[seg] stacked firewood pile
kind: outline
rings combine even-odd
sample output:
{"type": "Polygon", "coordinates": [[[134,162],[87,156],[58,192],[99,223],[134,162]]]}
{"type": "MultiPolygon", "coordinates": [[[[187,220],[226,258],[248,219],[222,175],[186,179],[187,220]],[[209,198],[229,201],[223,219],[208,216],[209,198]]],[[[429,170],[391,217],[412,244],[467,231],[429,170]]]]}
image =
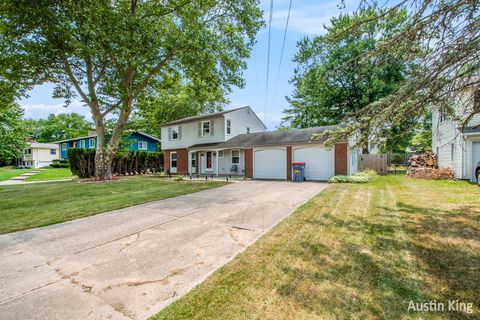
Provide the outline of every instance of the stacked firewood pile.
{"type": "Polygon", "coordinates": [[[410,157],[409,161],[409,165],[407,169],[407,174],[409,177],[425,179],[440,180],[453,179],[454,175],[452,169],[448,168],[439,168],[438,165],[437,159],[435,154],[431,152],[427,152],[420,155],[414,155],[410,157]]]}

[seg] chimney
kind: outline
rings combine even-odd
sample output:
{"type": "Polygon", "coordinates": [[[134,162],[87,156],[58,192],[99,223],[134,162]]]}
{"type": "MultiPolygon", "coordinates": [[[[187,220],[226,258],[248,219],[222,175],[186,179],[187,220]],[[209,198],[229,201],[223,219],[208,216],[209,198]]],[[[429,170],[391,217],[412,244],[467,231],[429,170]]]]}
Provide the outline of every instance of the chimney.
{"type": "Polygon", "coordinates": [[[88,136],[95,136],[96,135],[96,131],[88,131],[88,136]]]}

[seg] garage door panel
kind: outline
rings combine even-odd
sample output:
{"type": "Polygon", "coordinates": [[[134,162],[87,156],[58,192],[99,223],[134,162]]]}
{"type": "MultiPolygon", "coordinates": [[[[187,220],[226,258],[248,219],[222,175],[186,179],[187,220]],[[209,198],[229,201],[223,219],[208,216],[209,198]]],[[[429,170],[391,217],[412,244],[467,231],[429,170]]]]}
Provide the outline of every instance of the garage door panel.
{"type": "Polygon", "coordinates": [[[293,148],[293,162],[305,162],[305,176],[306,180],[327,180],[334,175],[334,150],[328,150],[320,146],[315,147],[311,147],[293,148]]]}
{"type": "Polygon", "coordinates": [[[286,148],[273,148],[271,149],[262,149],[254,150],[254,178],[259,179],[286,179],[286,148]]]}

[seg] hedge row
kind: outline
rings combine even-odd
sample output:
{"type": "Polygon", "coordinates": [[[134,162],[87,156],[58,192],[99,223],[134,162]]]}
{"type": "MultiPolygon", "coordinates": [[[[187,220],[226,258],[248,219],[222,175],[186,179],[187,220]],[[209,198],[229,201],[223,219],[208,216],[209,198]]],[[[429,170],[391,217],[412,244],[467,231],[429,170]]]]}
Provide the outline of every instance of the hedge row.
{"type": "MultiPolygon", "coordinates": [[[[159,152],[129,151],[119,151],[114,155],[112,166],[112,173],[115,175],[128,175],[149,173],[153,173],[161,171],[163,162],[163,154],[159,152]]],[[[95,176],[95,149],[71,148],[68,151],[68,159],[72,173],[80,178],[89,178],[95,176]]]]}

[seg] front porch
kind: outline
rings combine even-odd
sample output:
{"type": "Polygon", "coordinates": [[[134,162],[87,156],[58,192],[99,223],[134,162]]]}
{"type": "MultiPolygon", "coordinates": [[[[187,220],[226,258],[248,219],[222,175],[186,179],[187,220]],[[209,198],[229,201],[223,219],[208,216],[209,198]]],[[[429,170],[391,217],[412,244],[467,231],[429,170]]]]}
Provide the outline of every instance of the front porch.
{"type": "Polygon", "coordinates": [[[244,176],[245,172],[244,163],[244,153],[242,149],[226,149],[204,148],[188,148],[188,175],[209,176],[216,176],[214,177],[223,176],[227,177],[236,176],[244,176]]]}

